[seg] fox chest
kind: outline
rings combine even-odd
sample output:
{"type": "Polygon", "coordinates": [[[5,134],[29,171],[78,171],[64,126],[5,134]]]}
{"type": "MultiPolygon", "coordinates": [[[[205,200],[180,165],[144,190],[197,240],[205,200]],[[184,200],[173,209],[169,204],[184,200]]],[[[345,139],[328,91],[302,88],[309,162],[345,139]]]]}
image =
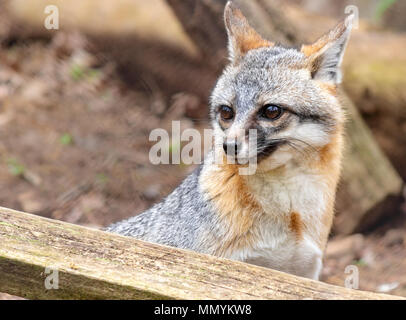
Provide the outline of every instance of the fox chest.
{"type": "Polygon", "coordinates": [[[204,236],[202,241],[207,243],[210,238],[214,240],[207,251],[215,255],[255,264],[296,274],[314,277],[313,273],[306,269],[318,269],[313,266],[319,264],[321,260],[321,251],[318,246],[320,242],[318,238],[323,228],[323,223],[321,218],[326,207],[324,195],[325,189],[317,178],[308,174],[293,173],[289,176],[280,177],[257,175],[242,177],[232,171],[223,169],[216,172],[216,176],[210,171],[204,172],[201,179],[202,193],[209,196],[219,229],[209,237],[204,236]],[[302,270],[305,265],[306,271],[302,270]]]}
{"type": "MultiPolygon", "coordinates": [[[[323,195],[323,185],[299,177],[299,179],[276,181],[269,181],[265,183],[252,183],[248,186],[259,211],[258,216],[254,218],[247,233],[249,239],[241,237],[236,241],[241,241],[229,254],[229,258],[307,277],[317,279],[321,268],[322,251],[320,248],[318,236],[323,228],[322,216],[326,207],[323,195]]],[[[241,208],[240,216],[244,216],[244,210],[250,209],[249,205],[241,208]]],[[[233,222],[239,224],[238,217],[233,222]]]]}
{"type": "Polygon", "coordinates": [[[257,230],[258,235],[255,241],[248,246],[238,248],[231,252],[229,256],[230,259],[236,260],[277,270],[310,278],[318,279],[322,263],[322,251],[313,239],[305,234],[298,235],[296,231],[289,225],[275,221],[270,221],[259,227],[263,230],[257,230]]]}

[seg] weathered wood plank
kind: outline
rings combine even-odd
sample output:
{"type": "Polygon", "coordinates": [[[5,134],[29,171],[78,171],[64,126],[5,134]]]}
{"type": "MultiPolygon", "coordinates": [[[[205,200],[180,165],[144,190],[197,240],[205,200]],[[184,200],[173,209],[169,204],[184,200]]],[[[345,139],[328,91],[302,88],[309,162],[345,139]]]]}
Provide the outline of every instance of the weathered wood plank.
{"type": "Polygon", "coordinates": [[[0,207],[0,291],[32,299],[175,299],[395,299],[399,297],[352,290],[298,277],[268,269],[184,250],[158,245],[41,217],[0,207]],[[59,269],[59,289],[45,290],[45,267],[59,269]]]}

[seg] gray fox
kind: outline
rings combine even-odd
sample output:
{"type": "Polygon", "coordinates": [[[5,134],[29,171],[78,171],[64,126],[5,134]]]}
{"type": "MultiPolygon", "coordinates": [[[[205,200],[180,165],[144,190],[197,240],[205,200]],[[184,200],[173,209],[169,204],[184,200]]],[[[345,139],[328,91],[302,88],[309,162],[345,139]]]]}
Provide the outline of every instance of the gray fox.
{"type": "Polygon", "coordinates": [[[332,30],[313,44],[302,46],[300,50],[282,47],[262,38],[248,23],[241,11],[230,1],[225,7],[224,18],[228,36],[229,64],[223,72],[213,90],[210,101],[210,111],[215,142],[224,146],[218,150],[213,149],[205,158],[203,163],[160,203],[136,216],[109,226],[106,230],[143,240],[191,250],[263,266],[309,278],[318,279],[322,266],[322,258],[333,219],[336,188],[340,173],[343,144],[344,111],[339,102],[337,86],[341,80],[340,66],[352,27],[353,15],[349,16],[332,30]],[[257,172],[251,175],[240,175],[238,169],[240,164],[218,163],[214,161],[216,151],[224,156],[239,156],[247,152],[247,138],[246,133],[248,129],[257,129],[256,155],[257,159],[257,172]]]}

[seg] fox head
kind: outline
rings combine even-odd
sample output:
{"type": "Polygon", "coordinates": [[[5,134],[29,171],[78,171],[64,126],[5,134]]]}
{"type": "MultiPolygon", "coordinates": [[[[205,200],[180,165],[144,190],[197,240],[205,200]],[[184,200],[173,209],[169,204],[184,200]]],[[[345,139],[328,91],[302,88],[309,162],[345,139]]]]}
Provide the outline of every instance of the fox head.
{"type": "Polygon", "coordinates": [[[342,126],[344,119],[344,113],[336,95],[336,88],[341,80],[340,67],[347,42],[351,31],[353,16],[349,16],[328,33],[311,45],[303,45],[300,50],[278,46],[272,42],[264,39],[251,27],[239,9],[230,2],[225,7],[224,18],[228,36],[229,62],[211,94],[211,112],[212,122],[215,132],[215,144],[223,146],[225,154],[245,158],[256,157],[259,165],[271,169],[280,166],[301,155],[316,152],[331,142],[334,136],[342,126]],[[250,129],[255,129],[256,137],[255,150],[250,149],[250,129]]]}

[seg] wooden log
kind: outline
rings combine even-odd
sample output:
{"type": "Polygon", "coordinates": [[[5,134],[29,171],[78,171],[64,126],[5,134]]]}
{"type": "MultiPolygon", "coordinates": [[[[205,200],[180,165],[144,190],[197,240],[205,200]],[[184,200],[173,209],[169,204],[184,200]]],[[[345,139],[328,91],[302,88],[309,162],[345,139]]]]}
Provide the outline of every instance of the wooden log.
{"type": "Polygon", "coordinates": [[[175,14],[184,27],[184,29],[201,53],[208,65],[212,68],[214,72],[220,72],[227,60],[227,54],[226,43],[227,37],[222,16],[218,13],[222,12],[227,1],[223,0],[213,1],[165,0],[172,8],[175,14]]]}
{"type": "MultiPolygon", "coordinates": [[[[227,61],[227,47],[226,49],[227,37],[224,26],[223,15],[224,8],[228,0],[211,0],[207,1],[181,0],[166,0],[182,24],[185,30],[204,57],[206,62],[217,72],[222,70],[227,61]]],[[[266,1],[261,5],[255,1],[234,0],[248,16],[253,17],[259,22],[254,24],[257,30],[263,34],[272,34],[272,41],[281,42],[291,45],[298,41],[297,33],[293,25],[288,24],[280,12],[270,3],[266,1]]]]}
{"type": "Polygon", "coordinates": [[[373,129],[373,133],[376,140],[387,155],[402,178],[406,180],[406,133],[406,35],[383,32],[364,32],[360,31],[354,35],[352,43],[349,47],[348,55],[344,62],[344,88],[361,112],[369,126],[373,129]],[[374,46],[374,50],[369,49],[374,46]]]}
{"type": "Polygon", "coordinates": [[[31,299],[404,299],[399,297],[349,289],[291,275],[269,269],[185,250],[144,242],[131,238],[70,224],[0,207],[0,291],[31,299]],[[46,289],[44,284],[47,276],[44,269],[58,270],[59,281],[57,289],[46,289]]]}
{"type": "Polygon", "coordinates": [[[391,164],[375,141],[369,129],[361,117],[357,109],[345,93],[341,91],[341,96],[342,102],[346,109],[348,116],[347,125],[346,146],[342,174],[342,179],[337,192],[337,210],[339,213],[334,222],[334,229],[335,233],[346,234],[362,231],[370,227],[380,219],[385,213],[387,206],[378,206],[383,202],[392,200],[392,196],[401,194],[402,180],[393,168],[391,164]]]}
{"type": "MultiPolygon", "coordinates": [[[[342,92],[343,102],[348,111],[349,119],[347,127],[347,150],[344,162],[344,172],[337,197],[338,217],[335,223],[334,229],[336,233],[347,234],[364,229],[364,226],[371,226],[383,216],[386,206],[377,206],[385,199],[391,199],[393,195],[400,194],[402,181],[378,145],[351,101],[346,94],[342,92]]],[[[297,44],[303,40],[297,36],[292,39],[292,34],[299,34],[294,29],[294,23],[290,22],[280,11],[268,1],[261,0],[253,1],[235,0],[251,24],[266,38],[286,45],[297,44]]],[[[224,8],[218,5],[218,1],[214,0],[196,1],[166,0],[172,7],[197,47],[206,52],[205,54],[209,56],[208,50],[212,50],[212,57],[221,49],[215,45],[220,43],[222,49],[226,44],[225,38],[222,43],[218,40],[210,41],[212,37],[217,38],[224,33],[224,26],[217,24],[211,26],[210,32],[205,32],[206,42],[212,44],[208,48],[193,36],[199,32],[198,28],[205,30],[207,26],[203,24],[194,25],[193,29],[189,29],[191,13],[199,7],[199,15],[218,16],[218,22],[222,19],[224,8]],[[216,33],[213,29],[214,27],[218,29],[216,33]]]]}

